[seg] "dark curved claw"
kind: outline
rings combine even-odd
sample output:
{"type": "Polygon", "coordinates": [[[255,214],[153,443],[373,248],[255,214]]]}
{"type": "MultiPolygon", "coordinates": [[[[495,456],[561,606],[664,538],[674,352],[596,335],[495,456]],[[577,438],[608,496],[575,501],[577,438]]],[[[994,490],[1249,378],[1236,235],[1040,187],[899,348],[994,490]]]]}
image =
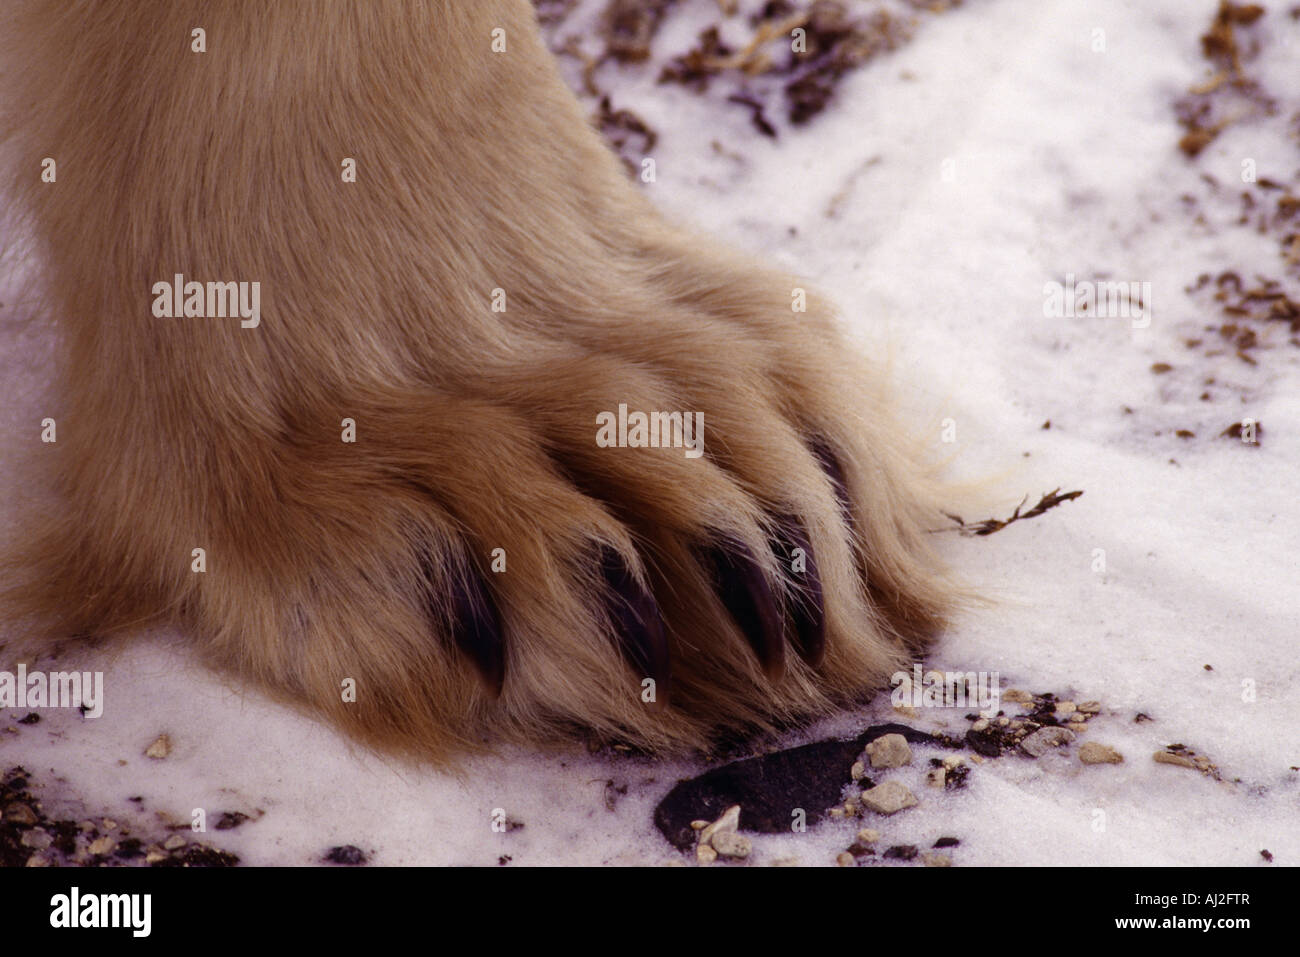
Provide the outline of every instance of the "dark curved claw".
{"type": "Polygon", "coordinates": [[[652,594],[637,581],[619,553],[606,547],[601,554],[601,571],[609,590],[607,594],[607,607],[616,629],[620,650],[628,664],[639,678],[651,678],[655,681],[657,703],[665,703],[669,692],[670,670],[670,654],[660,609],[652,594]]]}
{"type": "Polygon", "coordinates": [[[801,657],[815,668],[823,662],[825,651],[825,618],[822,586],[813,550],[803,524],[792,516],[780,516],[777,520],[778,534],[773,540],[773,550],[786,573],[790,576],[795,586],[792,590],[793,599],[788,610],[794,629],[794,644],[801,657]]]}
{"type": "Polygon", "coordinates": [[[816,439],[811,444],[810,449],[831,482],[845,522],[851,530],[855,528],[852,506],[843,469],[837,457],[827,442],[822,439],[816,439]]]}
{"type": "MultiPolygon", "coordinates": [[[[488,691],[494,696],[499,696],[503,688],[505,675],[505,641],[499,613],[488,589],[476,571],[465,561],[450,579],[450,624],[452,640],[456,647],[470,659],[488,691]]],[[[431,586],[442,578],[436,575],[429,556],[425,553],[421,557],[422,569],[431,586]]],[[[436,596],[431,593],[429,599],[430,616],[436,620],[442,616],[436,596]]]]}
{"type": "Polygon", "coordinates": [[[499,613],[485,585],[475,572],[468,570],[453,583],[453,639],[459,649],[471,659],[488,689],[495,696],[499,696],[503,687],[505,675],[505,644],[499,613]]]}
{"type": "Polygon", "coordinates": [[[701,554],[714,573],[715,590],[733,619],[749,642],[768,676],[773,679],[779,678],[784,669],[783,615],[760,566],[746,546],[737,542],[704,547],[701,554]]]}

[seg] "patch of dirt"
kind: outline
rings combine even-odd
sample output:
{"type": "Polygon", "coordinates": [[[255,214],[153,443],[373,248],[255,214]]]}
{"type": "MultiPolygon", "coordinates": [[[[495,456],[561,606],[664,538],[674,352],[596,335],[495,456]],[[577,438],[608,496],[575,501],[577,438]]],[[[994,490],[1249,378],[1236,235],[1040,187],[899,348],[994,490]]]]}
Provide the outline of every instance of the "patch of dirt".
{"type": "MultiPolygon", "coordinates": [[[[885,783],[902,797],[900,812],[938,792],[961,790],[985,762],[1004,759],[1041,760],[1055,747],[1071,752],[1104,708],[1099,701],[1074,701],[1050,692],[1032,693],[1012,688],[1000,693],[1004,711],[965,714],[969,726],[963,735],[929,733],[900,723],[877,725],[852,738],[827,740],[736,761],[677,784],[655,810],[654,821],[661,833],[676,849],[688,852],[697,847],[701,825],[718,819],[729,808],[739,805],[739,830],[762,833],[792,833],[793,812],[801,808],[807,828],[827,820],[859,819],[865,824],[849,847],[835,858],[842,867],[886,863],[952,867],[953,855],[932,853],[961,847],[959,836],[940,835],[924,854],[918,845],[886,843],[892,812],[873,804],[868,792],[885,783]],[[917,767],[916,754],[879,762],[888,766],[872,768],[867,745],[886,735],[897,734],[910,743],[949,752],[941,756],[924,756],[925,787],[912,796],[894,774],[893,765],[917,767]]],[[[1165,748],[1170,757],[1219,781],[1218,769],[1179,743],[1165,748]]],[[[1080,754],[1078,760],[1085,766],[1099,763],[1080,754]]],[[[900,714],[915,715],[911,708],[899,708],[900,714]]],[[[901,745],[893,743],[886,751],[897,752],[901,745]]]]}
{"type": "Polygon", "coordinates": [[[580,92],[597,104],[592,119],[635,176],[641,160],[657,141],[657,132],[633,112],[614,103],[613,95],[599,84],[598,72],[607,64],[657,71],[658,83],[680,85],[696,93],[748,111],[755,131],[767,138],[780,136],[779,114],[793,127],[805,125],[831,104],[841,81],[852,72],[909,42],[924,18],[962,6],[964,0],[872,0],[851,4],[838,0],[769,0],[746,16],[733,0],[719,0],[716,22],[700,31],[690,49],[674,52],[655,49],[655,40],[680,0],[606,0],[592,37],[565,29],[577,0],[533,0],[555,53],[575,60],[582,66],[580,92]],[[722,37],[744,34],[743,43],[729,43],[722,37]]]}
{"type": "Polygon", "coordinates": [[[1288,169],[1262,169],[1253,157],[1241,157],[1240,184],[1225,182],[1207,172],[1201,173],[1199,191],[1181,196],[1182,209],[1196,228],[1213,233],[1245,229],[1276,242],[1277,259],[1272,262],[1250,262],[1249,272],[1225,264],[1215,272],[1204,272],[1184,290],[1218,318],[1184,338],[1184,345],[1198,361],[1193,373],[1203,381],[1195,387],[1201,401],[1214,401],[1226,384],[1204,377],[1204,360],[1225,357],[1243,373],[1288,346],[1300,348],[1300,98],[1294,88],[1270,92],[1256,73],[1260,53],[1286,33],[1299,37],[1300,7],[1274,11],[1262,4],[1237,4],[1222,0],[1201,40],[1201,51],[1210,75],[1174,102],[1175,116],[1185,132],[1177,145],[1190,162],[1197,163],[1203,152],[1230,126],[1275,127],[1298,148],[1288,169]]]}
{"type": "MultiPolygon", "coordinates": [[[[70,819],[51,819],[33,789],[32,775],[22,767],[9,768],[0,779],[0,866],[169,867],[227,867],[239,864],[238,856],[204,843],[192,843],[173,832],[189,829],[161,826],[149,834],[134,834],[131,826],[105,818],[77,820],[70,819]]],[[[130,798],[134,804],[143,804],[142,799],[130,798]]],[[[225,814],[222,821],[235,816],[247,816],[225,814]]]]}
{"type": "Polygon", "coordinates": [[[733,762],[677,784],[659,804],[654,813],[655,825],[669,842],[682,851],[694,846],[697,835],[690,822],[697,820],[714,820],[733,804],[743,807],[742,830],[764,833],[790,833],[793,809],[802,808],[806,813],[806,823],[809,828],[825,818],[830,807],[838,801],[853,764],[868,743],[885,734],[900,733],[911,742],[956,748],[959,743],[897,723],[872,727],[853,739],[823,741],[733,762]]]}
{"type": "Polygon", "coordinates": [[[1236,4],[1222,0],[1207,32],[1201,36],[1202,54],[1214,70],[1210,78],[1192,89],[1175,106],[1179,122],[1186,131],[1178,146],[1189,157],[1195,157],[1228,126],[1241,120],[1276,113],[1276,103],[1245,70],[1245,66],[1257,57],[1260,49],[1260,34],[1251,28],[1266,14],[1265,8],[1256,4],[1236,4]]]}
{"type": "Polygon", "coordinates": [[[833,98],[843,77],[883,54],[894,51],[910,40],[918,24],[917,11],[938,12],[960,5],[960,0],[951,4],[897,3],[856,4],[851,7],[838,0],[815,0],[811,3],[797,3],[790,0],[771,0],[749,19],[749,40],[735,48],[723,42],[718,25],[701,31],[693,48],[673,58],[660,72],[659,83],[677,83],[703,94],[719,79],[732,81],[735,88],[726,98],[749,108],[757,131],[773,138],[778,132],[766,116],[782,107],[791,125],[803,125],[823,111],[833,98]]]}

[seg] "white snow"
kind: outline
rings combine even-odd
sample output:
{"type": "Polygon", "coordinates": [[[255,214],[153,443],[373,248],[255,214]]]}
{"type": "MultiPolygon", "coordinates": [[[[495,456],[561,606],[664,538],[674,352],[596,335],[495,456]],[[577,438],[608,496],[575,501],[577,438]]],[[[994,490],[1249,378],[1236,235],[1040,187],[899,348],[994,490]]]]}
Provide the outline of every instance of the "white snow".
{"type": "MultiPolygon", "coordinates": [[[[829,865],[862,825],[881,829],[884,846],[959,836],[956,864],[1260,864],[1264,847],[1283,865],[1300,861],[1300,597],[1300,351],[1280,338],[1257,366],[1191,352],[1182,342],[1218,316],[1210,301],[1183,292],[1201,272],[1282,275],[1275,241],[1231,225],[1243,158],[1255,158],[1261,176],[1296,183],[1300,150],[1283,117],[1231,127],[1193,163],[1182,155],[1171,102],[1207,74],[1199,42],[1218,0],[982,0],[923,20],[913,41],[845,79],[827,111],[807,126],[760,138],[744,108],[654,82],[658,68],[601,67],[600,83],[660,132],[652,197],[671,217],[798,270],[836,297],[853,329],[874,348],[896,350],[899,382],[919,423],[953,418],[965,476],[1008,469],[1004,512],[1053,488],[1086,490],[1082,498],[986,538],[949,538],[952,563],[1003,602],[962,618],[940,641],[928,663],[941,669],[998,672],[1007,686],[1104,703],[1085,737],[1117,747],[1125,763],[1085,768],[1072,753],[976,764],[965,790],[939,792],[923,784],[925,750],[896,776],[920,797],[920,806],[887,819],[832,822],[802,834],[755,836],[753,861],[829,865]],[[1146,329],[1113,318],[1044,319],[1043,284],[1069,275],[1151,282],[1154,318],[1146,329]],[[1177,741],[1213,759],[1224,781],[1152,761],[1151,754],[1177,741]],[[1204,227],[1180,206],[1181,193],[1207,197],[1202,171],[1228,185],[1204,227]],[[1246,415],[1264,423],[1261,448],[1215,436],[1246,415]],[[1205,376],[1216,376],[1212,401],[1198,400],[1205,376]],[[1094,29],[1105,30],[1106,52],[1093,52],[1094,29]],[[1163,377],[1149,371],[1160,360],[1175,367],[1163,377]]],[[[703,764],[594,757],[580,747],[547,756],[517,751],[471,761],[459,777],[390,763],[355,751],[329,729],[222,682],[188,659],[176,636],[156,635],[92,666],[106,671],[107,707],[99,720],[45,710],[40,724],[4,731],[21,712],[0,715],[0,766],[26,765],[55,805],[71,792],[93,813],[122,819],[128,796],[187,820],[193,808],[264,815],[209,839],[254,864],[312,863],[332,844],[358,844],[380,864],[571,864],[655,864],[679,857],[652,828],[651,811],[676,780],[704,771],[703,764]],[[161,762],[141,754],[160,732],[169,733],[175,751],[161,762]],[[490,827],[496,807],[527,826],[503,835],[490,827]],[[611,813],[605,806],[606,781],[629,788],[611,813]]],[[[0,410],[5,447],[27,445],[38,431],[49,338],[21,323],[21,304],[0,295],[0,370],[9,399],[0,410]]],[[[1269,3],[1266,49],[1254,68],[1296,112],[1300,23],[1269,3]]],[[[657,38],[657,50],[684,51],[717,11],[712,0],[684,0],[657,38]]],[[[789,745],[898,718],[883,698],[864,714],[837,717],[788,740],[789,745]]],[[[963,732],[965,710],[921,712],[917,727],[963,732]]],[[[7,454],[0,472],[10,509],[17,479],[7,454]]],[[[586,0],[561,36],[600,5],[586,0]]]]}

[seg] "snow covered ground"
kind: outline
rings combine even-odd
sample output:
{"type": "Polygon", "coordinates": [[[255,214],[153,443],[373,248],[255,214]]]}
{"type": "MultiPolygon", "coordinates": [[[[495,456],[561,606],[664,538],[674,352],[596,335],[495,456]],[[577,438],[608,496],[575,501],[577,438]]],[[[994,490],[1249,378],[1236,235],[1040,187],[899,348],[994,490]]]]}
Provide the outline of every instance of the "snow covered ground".
{"type": "MultiPolygon", "coordinates": [[[[1279,322],[1252,358],[1184,344],[1222,319],[1218,302],[1185,292],[1201,273],[1263,274],[1297,289],[1300,270],[1287,273],[1274,237],[1234,223],[1242,190],[1243,160],[1254,159],[1259,175],[1300,193],[1300,22],[1278,4],[1244,33],[1264,41],[1250,69],[1279,101],[1276,115],[1230,125],[1193,160],[1181,153],[1173,102],[1210,75],[1200,44],[1218,0],[977,0],[920,22],[913,40],[843,79],[826,112],[796,130],[775,110],[778,138],[759,136],[746,109],[656,81],[662,52],[683,52],[718,14],[714,0],[682,0],[658,33],[652,65],[601,67],[598,82],[660,133],[651,196],[672,217],[738,246],[777,258],[836,297],[848,321],[873,348],[890,349],[918,424],[950,419],[961,471],[972,476],[1005,469],[1005,512],[1054,488],[1085,490],[1082,498],[983,538],[947,537],[953,564],[1002,603],[964,617],[943,637],[927,664],[945,670],[1000,672],[1002,686],[1103,703],[1085,736],[1121,751],[1123,764],[1083,766],[1073,749],[1034,760],[1007,757],[975,764],[963,790],[926,788],[922,758],[892,774],[919,795],[921,805],[888,819],[829,822],[806,833],[755,837],[752,861],[830,865],[864,824],[882,831],[881,843],[931,845],[941,834],[959,837],[954,864],[1262,864],[1266,848],[1280,865],[1300,862],[1300,352],[1279,322]],[[1068,277],[1150,282],[1150,320],[1044,317],[1044,284],[1068,277]],[[1174,742],[1210,758],[1222,779],[1151,759],[1174,742]],[[1219,434],[1247,416],[1263,425],[1258,447],[1219,434]]],[[[513,751],[471,762],[459,777],[389,763],[354,750],[330,730],[221,681],[188,660],[175,636],[159,635],[92,666],[106,671],[107,707],[98,720],[47,710],[38,724],[17,725],[23,711],[0,714],[0,769],[21,765],[33,773],[47,807],[147,828],[155,813],[243,812],[254,819],[207,838],[252,864],[310,864],[332,845],[356,844],[382,864],[653,864],[681,858],[652,828],[652,809],[677,780],[705,771],[703,764],[513,751]],[[164,731],[174,751],[158,762],[141,752],[164,731]],[[494,808],[526,826],[503,833],[492,830],[494,808]]],[[[0,294],[3,443],[15,448],[36,430],[49,339],[21,322],[21,305],[0,294]]],[[[929,710],[902,720],[883,698],[865,713],[837,718],[785,742],[795,744],[892,720],[963,734],[966,710],[929,710]]],[[[587,0],[552,35],[558,42],[602,4],[587,0]]],[[[17,481],[5,456],[0,489],[17,481]]]]}

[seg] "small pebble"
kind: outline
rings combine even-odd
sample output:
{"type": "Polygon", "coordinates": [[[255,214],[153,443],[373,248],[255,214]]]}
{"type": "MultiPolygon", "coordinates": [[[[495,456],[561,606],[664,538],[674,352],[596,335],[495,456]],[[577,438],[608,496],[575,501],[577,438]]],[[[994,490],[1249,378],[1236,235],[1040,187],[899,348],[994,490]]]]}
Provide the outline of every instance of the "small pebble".
{"type": "Polygon", "coordinates": [[[926,775],[926,784],[931,787],[938,788],[944,788],[946,781],[946,772],[944,768],[933,768],[928,771],[926,775]]]}
{"type": "Polygon", "coordinates": [[[169,856],[166,852],[156,847],[151,847],[147,852],[145,856],[145,862],[150,865],[167,860],[169,856]]]}
{"type": "Polygon", "coordinates": [[[862,793],[862,805],[875,812],[883,815],[890,815],[917,805],[918,801],[909,789],[896,781],[891,780],[862,793]]]}
{"type": "Polygon", "coordinates": [[[857,781],[866,776],[866,768],[864,763],[860,760],[853,763],[850,774],[852,780],[857,781]]]}
{"type": "Polygon", "coordinates": [[[1083,702],[1078,705],[1078,710],[1085,713],[1092,714],[1100,713],[1101,709],[1101,704],[1097,701],[1086,701],[1088,702],[1083,702]]]}
{"type": "Polygon", "coordinates": [[[701,864],[707,865],[716,861],[718,854],[714,848],[706,844],[701,844],[696,847],[696,853],[697,861],[701,864]]]}
{"type": "Polygon", "coordinates": [[[26,861],[25,866],[30,867],[45,867],[50,866],[50,861],[46,856],[40,853],[33,853],[26,861]]]}
{"type": "Polygon", "coordinates": [[[1056,704],[1055,710],[1059,714],[1069,714],[1073,713],[1078,709],[1075,703],[1071,701],[1061,701],[1056,704]]]}
{"type": "Polygon", "coordinates": [[[1123,756],[1112,747],[1095,741],[1088,741],[1081,745],[1078,752],[1080,761],[1085,764],[1093,765],[1098,764],[1117,764],[1123,762],[1123,756]]]}
{"type": "Polygon", "coordinates": [[[922,855],[923,864],[928,867],[952,867],[952,860],[950,856],[946,854],[934,853],[927,853],[922,855]]]}
{"type": "Polygon", "coordinates": [[[1159,751],[1154,753],[1153,758],[1158,763],[1168,764],[1183,767],[1192,768],[1196,768],[1194,761],[1186,756],[1165,751],[1159,751]]]}
{"type": "MultiPolygon", "coordinates": [[[[323,862],[346,866],[362,866],[368,863],[367,854],[354,844],[332,846],[323,856],[323,862]]],[[[208,845],[198,844],[200,850],[207,849],[208,845]]],[[[509,830],[509,819],[507,819],[507,830],[509,830]]]]}
{"type": "Polygon", "coordinates": [[[1011,720],[1007,717],[1003,716],[998,718],[998,725],[1001,727],[1007,727],[1011,720]]]}
{"type": "Polygon", "coordinates": [[[707,827],[710,822],[705,820],[695,820],[690,823],[691,828],[698,831],[707,827]]]}
{"type": "Polygon", "coordinates": [[[880,832],[874,829],[868,828],[863,828],[857,832],[857,841],[864,844],[869,844],[878,841],[880,837],[880,832]]]}
{"type": "Polygon", "coordinates": [[[162,846],[167,850],[176,850],[186,846],[186,839],[180,835],[172,835],[165,840],[162,846]]]}
{"type": "Polygon", "coordinates": [[[23,832],[20,843],[24,847],[40,850],[48,848],[52,843],[53,839],[51,835],[42,828],[34,828],[23,832]]]}
{"type": "Polygon", "coordinates": [[[102,856],[111,853],[117,846],[117,842],[111,837],[105,836],[96,840],[90,844],[88,849],[90,854],[97,856],[102,856]]]}
{"type": "Polygon", "coordinates": [[[989,719],[981,718],[972,723],[971,730],[977,732],[981,732],[987,730],[990,724],[989,719]]]}
{"type": "Polygon", "coordinates": [[[884,735],[867,744],[865,753],[870,760],[872,768],[895,768],[909,765],[912,759],[912,752],[906,738],[897,733],[884,735]]]}
{"type": "Polygon", "coordinates": [[[1032,757],[1039,758],[1053,749],[1067,744],[1075,740],[1075,734],[1066,728],[1051,726],[1040,729],[1025,737],[1020,743],[1021,749],[1032,757]]]}
{"type": "Polygon", "coordinates": [[[733,858],[745,858],[749,856],[752,850],[752,843],[748,837],[731,831],[722,831],[714,835],[712,842],[713,849],[721,856],[733,858]]]}
{"type": "Polygon", "coordinates": [[[699,838],[700,844],[711,844],[714,835],[726,831],[734,832],[739,829],[740,805],[732,805],[718,819],[704,828],[701,832],[699,838]]]}
{"type": "Polygon", "coordinates": [[[846,851],[840,853],[836,859],[838,865],[842,867],[850,867],[855,866],[855,857],[846,851]]]}
{"type": "Polygon", "coordinates": [[[1026,692],[1018,689],[1009,689],[1001,694],[1002,700],[1028,704],[1033,703],[1033,696],[1026,692]]]}
{"type": "Polygon", "coordinates": [[[161,810],[156,813],[160,821],[170,830],[185,829],[187,830],[191,828],[192,824],[189,817],[179,818],[164,810],[161,810]]]}
{"type": "Polygon", "coordinates": [[[149,745],[144,752],[144,756],[157,760],[164,759],[170,754],[172,746],[168,734],[162,734],[149,745]]]}
{"type": "Polygon", "coordinates": [[[27,805],[18,801],[9,805],[5,810],[4,819],[13,823],[24,826],[30,826],[37,823],[38,818],[34,811],[27,805]]]}
{"type": "Polygon", "coordinates": [[[943,766],[946,770],[952,770],[964,764],[964,758],[957,755],[950,755],[943,758],[942,762],[943,766]]]}
{"type": "Polygon", "coordinates": [[[919,848],[915,845],[894,845],[887,849],[883,856],[885,859],[908,860],[913,860],[918,856],[919,848]]]}

